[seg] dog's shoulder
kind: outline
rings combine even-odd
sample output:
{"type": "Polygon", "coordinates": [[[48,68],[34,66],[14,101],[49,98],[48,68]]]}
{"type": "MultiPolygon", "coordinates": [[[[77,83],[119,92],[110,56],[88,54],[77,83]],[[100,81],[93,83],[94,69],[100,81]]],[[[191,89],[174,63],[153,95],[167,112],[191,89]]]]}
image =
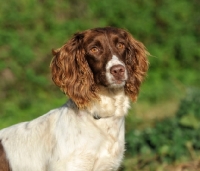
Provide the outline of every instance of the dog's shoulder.
{"type": "Polygon", "coordinates": [[[7,137],[12,136],[12,138],[19,135],[19,134],[23,134],[24,136],[25,132],[27,135],[30,131],[31,134],[38,131],[42,132],[42,130],[46,129],[55,124],[60,117],[68,112],[68,108],[66,104],[58,108],[50,110],[50,111],[30,121],[22,122],[0,130],[0,139],[3,139],[3,137],[7,137]]]}

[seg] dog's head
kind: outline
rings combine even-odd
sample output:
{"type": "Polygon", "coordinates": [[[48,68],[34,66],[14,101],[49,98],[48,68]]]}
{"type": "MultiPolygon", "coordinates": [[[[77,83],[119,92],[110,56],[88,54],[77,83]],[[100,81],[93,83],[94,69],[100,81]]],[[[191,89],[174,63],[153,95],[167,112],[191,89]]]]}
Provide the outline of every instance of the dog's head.
{"type": "Polygon", "coordinates": [[[60,48],[56,50],[53,50],[54,57],[51,63],[52,77],[53,80],[76,104],[80,108],[86,107],[91,101],[99,98],[98,93],[102,86],[109,89],[124,89],[125,93],[129,96],[131,100],[135,101],[139,92],[139,88],[142,81],[143,80],[148,69],[147,52],[143,44],[132,37],[130,33],[122,29],[111,27],[107,27],[103,28],[97,28],[84,31],[76,34],[65,44],[60,48]]]}

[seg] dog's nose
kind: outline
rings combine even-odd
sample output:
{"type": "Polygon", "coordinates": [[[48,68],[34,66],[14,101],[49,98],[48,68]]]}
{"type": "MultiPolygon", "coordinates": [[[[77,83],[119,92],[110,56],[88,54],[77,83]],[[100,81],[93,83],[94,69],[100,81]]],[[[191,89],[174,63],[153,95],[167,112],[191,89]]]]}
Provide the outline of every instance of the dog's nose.
{"type": "Polygon", "coordinates": [[[110,68],[110,73],[115,77],[119,77],[124,76],[125,71],[125,67],[124,66],[119,64],[120,65],[115,65],[110,68]]]}

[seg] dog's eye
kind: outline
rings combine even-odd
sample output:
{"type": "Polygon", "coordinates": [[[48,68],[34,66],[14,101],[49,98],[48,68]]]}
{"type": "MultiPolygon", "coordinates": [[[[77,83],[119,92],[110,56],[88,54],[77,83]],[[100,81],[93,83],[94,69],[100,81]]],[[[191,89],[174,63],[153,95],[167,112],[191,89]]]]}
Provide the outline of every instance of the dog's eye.
{"type": "Polygon", "coordinates": [[[119,49],[123,49],[124,48],[124,44],[122,43],[117,43],[116,47],[119,49]]]}
{"type": "Polygon", "coordinates": [[[91,54],[92,53],[96,53],[99,52],[99,49],[96,47],[94,47],[90,49],[91,54]]]}

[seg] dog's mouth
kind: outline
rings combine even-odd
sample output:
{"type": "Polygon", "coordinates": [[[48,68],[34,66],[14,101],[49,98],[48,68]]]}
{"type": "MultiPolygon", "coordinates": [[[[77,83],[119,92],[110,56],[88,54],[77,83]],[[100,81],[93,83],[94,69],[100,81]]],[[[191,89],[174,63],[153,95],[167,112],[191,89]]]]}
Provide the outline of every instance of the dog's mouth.
{"type": "Polygon", "coordinates": [[[109,87],[113,88],[117,88],[124,87],[126,82],[126,79],[113,79],[111,83],[110,82],[109,87]]]}
{"type": "Polygon", "coordinates": [[[119,84],[125,83],[126,79],[117,79],[112,81],[114,82],[112,83],[119,84]]]}

